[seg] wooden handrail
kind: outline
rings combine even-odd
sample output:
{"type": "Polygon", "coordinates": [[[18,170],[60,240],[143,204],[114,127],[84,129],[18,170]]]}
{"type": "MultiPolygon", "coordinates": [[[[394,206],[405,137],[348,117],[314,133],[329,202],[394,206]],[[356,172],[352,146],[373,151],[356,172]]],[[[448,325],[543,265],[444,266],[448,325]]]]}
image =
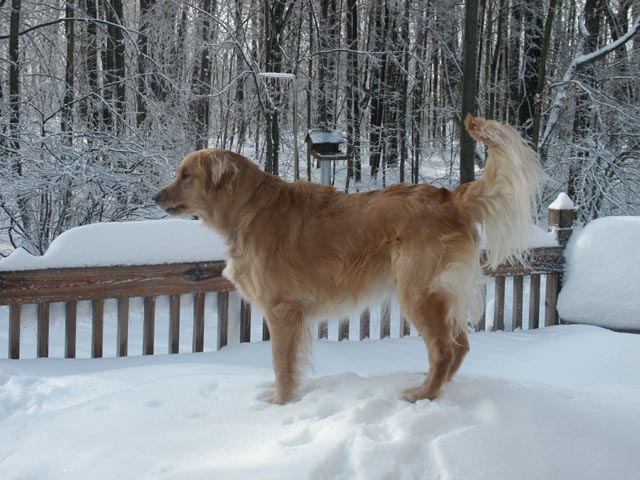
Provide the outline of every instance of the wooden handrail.
{"type": "Polygon", "coordinates": [[[0,305],[25,304],[68,301],[73,300],[95,300],[126,297],[145,297],[159,295],[176,295],[194,293],[229,291],[235,290],[234,285],[221,275],[225,265],[224,260],[210,262],[182,263],[156,265],[64,268],[0,272],[0,305]]]}
{"type": "MultiPolygon", "coordinates": [[[[177,295],[195,293],[231,291],[235,290],[233,284],[221,275],[226,263],[222,261],[201,262],[152,265],[67,268],[0,272],[0,305],[25,304],[87,300],[96,300],[127,297],[145,297],[161,295],[177,295]]],[[[542,247],[532,249],[528,265],[512,264],[504,264],[493,270],[485,269],[485,274],[492,276],[503,276],[562,273],[564,262],[562,247],[542,247]]]]}

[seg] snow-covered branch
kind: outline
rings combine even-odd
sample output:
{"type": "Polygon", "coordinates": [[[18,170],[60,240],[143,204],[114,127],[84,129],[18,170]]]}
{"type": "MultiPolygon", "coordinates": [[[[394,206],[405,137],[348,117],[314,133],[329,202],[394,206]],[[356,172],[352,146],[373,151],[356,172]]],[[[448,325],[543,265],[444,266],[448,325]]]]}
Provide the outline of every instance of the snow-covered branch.
{"type": "Polygon", "coordinates": [[[559,119],[566,102],[568,95],[568,86],[576,74],[580,67],[590,64],[604,57],[630,40],[640,29],[640,17],[638,17],[627,33],[609,44],[593,52],[586,54],[584,52],[585,41],[589,34],[582,19],[580,23],[582,36],[578,49],[578,52],[566,70],[560,86],[557,91],[550,111],[547,123],[540,145],[542,147],[547,143],[559,119]]]}

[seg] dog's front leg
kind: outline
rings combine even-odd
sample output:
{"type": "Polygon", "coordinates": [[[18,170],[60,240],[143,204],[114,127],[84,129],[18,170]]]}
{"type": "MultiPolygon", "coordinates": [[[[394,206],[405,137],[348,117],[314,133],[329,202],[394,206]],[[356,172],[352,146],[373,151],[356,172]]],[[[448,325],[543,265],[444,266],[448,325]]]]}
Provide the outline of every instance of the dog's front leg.
{"type": "Polygon", "coordinates": [[[271,337],[273,366],[275,374],[275,392],[270,401],[276,404],[283,404],[289,402],[293,397],[297,389],[300,376],[301,360],[305,350],[304,320],[301,307],[294,303],[280,303],[270,310],[267,320],[271,337]]]}

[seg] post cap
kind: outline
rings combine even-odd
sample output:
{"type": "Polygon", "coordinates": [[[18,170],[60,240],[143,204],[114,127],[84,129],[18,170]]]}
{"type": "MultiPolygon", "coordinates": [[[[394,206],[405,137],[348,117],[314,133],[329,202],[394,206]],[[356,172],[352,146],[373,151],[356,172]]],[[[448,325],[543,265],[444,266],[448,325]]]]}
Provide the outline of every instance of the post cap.
{"type": "Polygon", "coordinates": [[[557,197],[548,207],[549,209],[554,210],[575,210],[575,206],[573,202],[570,198],[565,192],[560,192],[557,197]]]}

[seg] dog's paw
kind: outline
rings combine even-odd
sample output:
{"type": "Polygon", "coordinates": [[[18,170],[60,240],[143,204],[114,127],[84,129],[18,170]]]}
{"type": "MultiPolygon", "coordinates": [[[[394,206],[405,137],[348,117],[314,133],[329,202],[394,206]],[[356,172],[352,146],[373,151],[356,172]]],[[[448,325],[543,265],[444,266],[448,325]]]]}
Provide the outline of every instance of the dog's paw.
{"type": "Polygon", "coordinates": [[[418,400],[416,393],[419,387],[410,387],[412,388],[407,388],[401,391],[401,398],[406,401],[413,403],[418,400]]]}
{"type": "Polygon", "coordinates": [[[265,402],[272,405],[283,405],[289,402],[284,398],[275,394],[274,394],[270,396],[266,398],[265,397],[265,402]]]}
{"type": "Polygon", "coordinates": [[[419,400],[434,400],[437,396],[437,392],[435,393],[431,392],[422,385],[417,386],[409,388],[403,390],[401,394],[401,398],[406,401],[413,403],[417,402],[419,400]]]}
{"type": "Polygon", "coordinates": [[[297,399],[296,395],[292,393],[285,393],[272,390],[263,392],[260,396],[259,394],[259,399],[269,404],[276,405],[282,405],[293,402],[297,399]]]}

